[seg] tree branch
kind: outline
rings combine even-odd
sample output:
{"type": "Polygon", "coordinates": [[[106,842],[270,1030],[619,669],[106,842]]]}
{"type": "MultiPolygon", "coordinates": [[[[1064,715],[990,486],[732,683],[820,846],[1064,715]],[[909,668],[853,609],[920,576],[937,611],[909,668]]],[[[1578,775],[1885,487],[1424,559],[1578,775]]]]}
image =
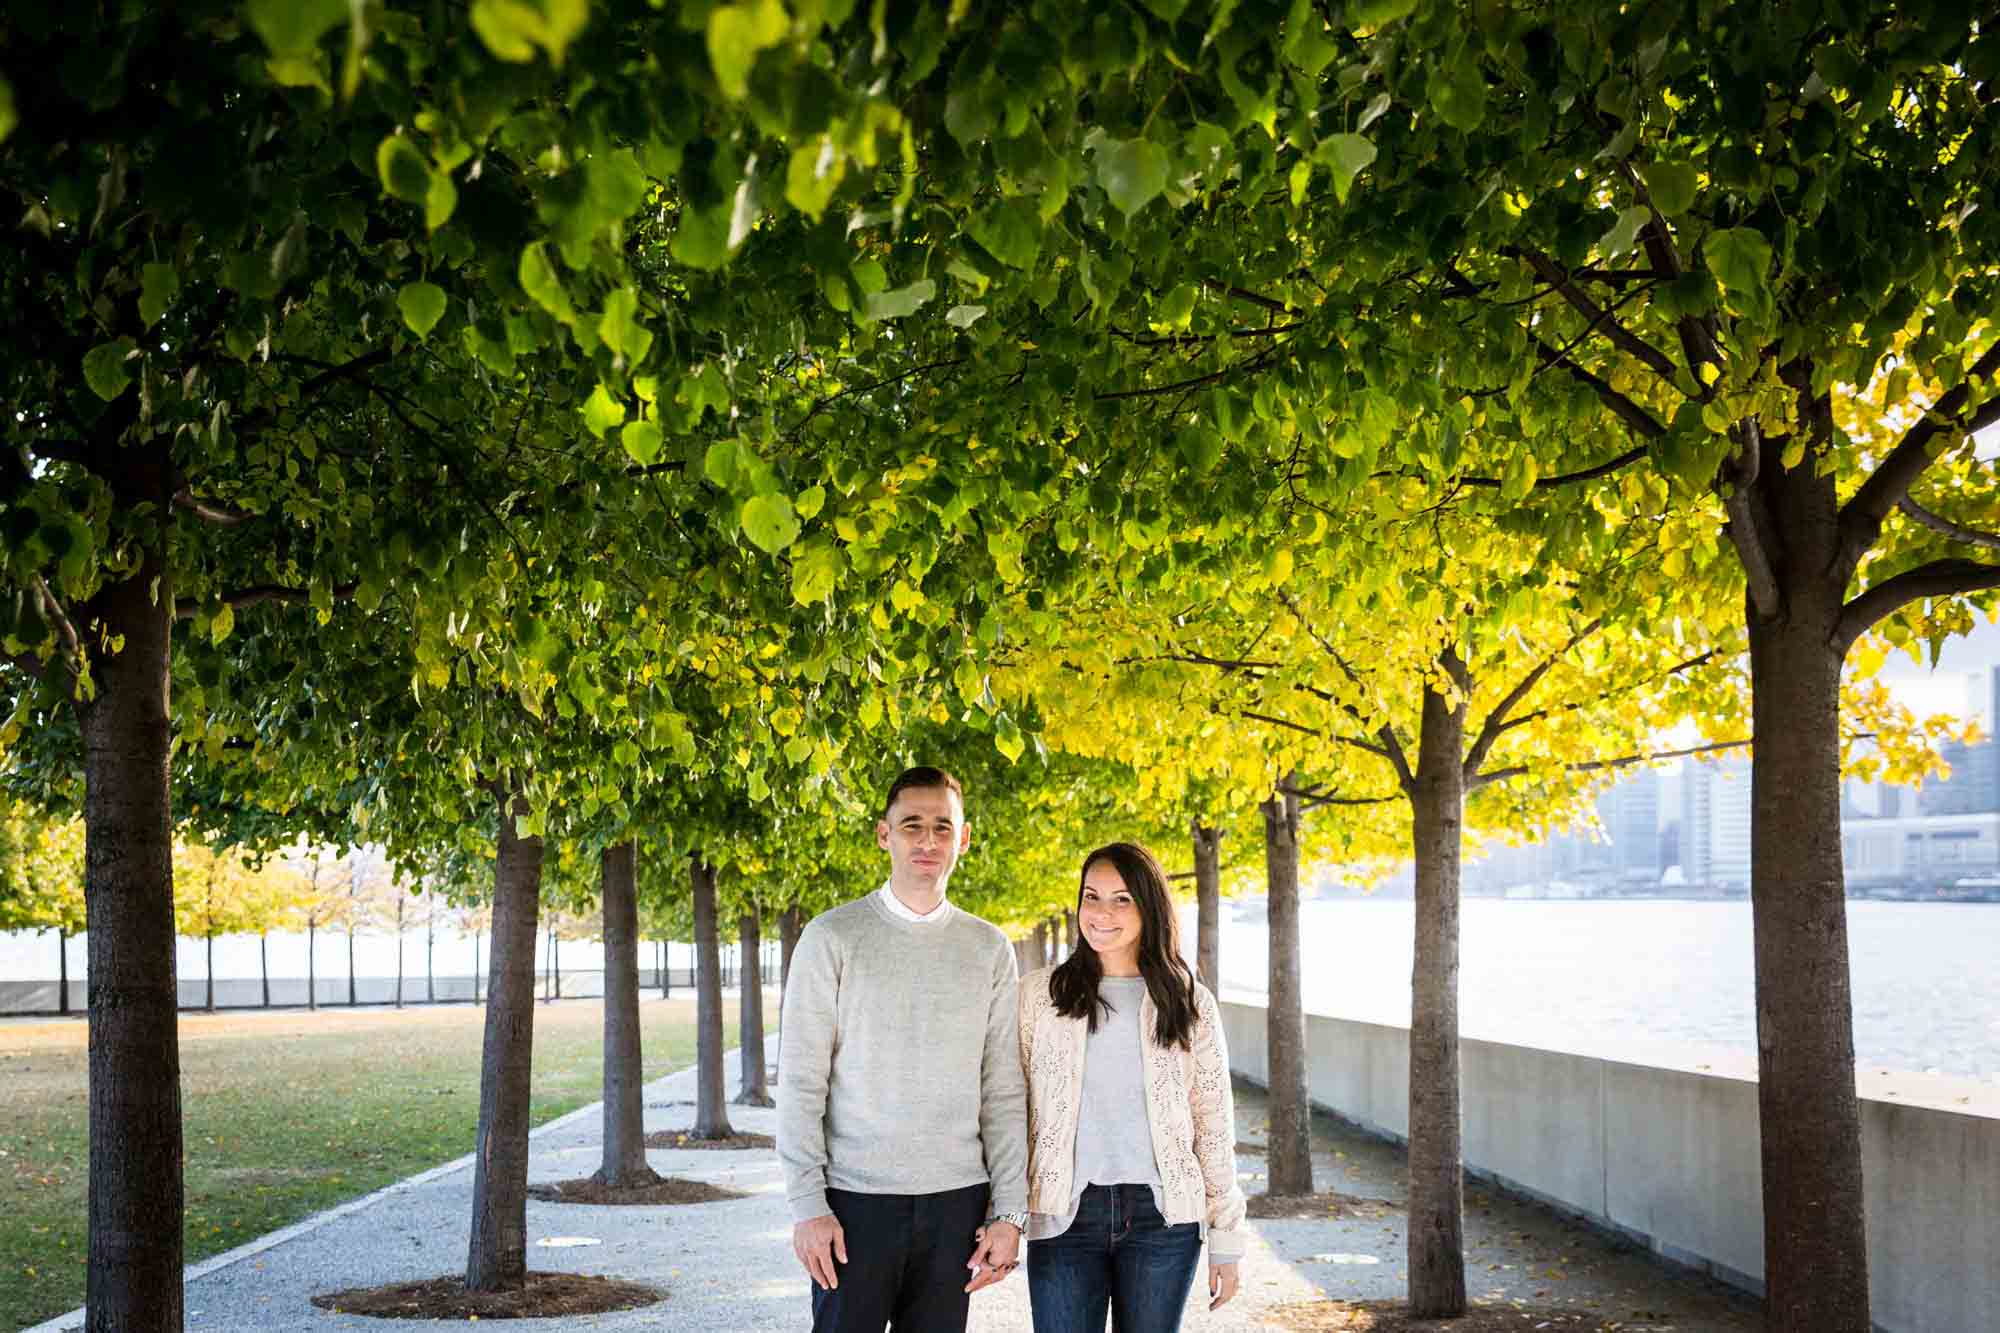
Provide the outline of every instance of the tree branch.
{"type": "MultiPolygon", "coordinates": [[[[1573,712],[1607,700],[1626,691],[1607,691],[1585,700],[1578,700],[1536,710],[1506,720],[1498,729],[1502,734],[1561,713],[1573,712]]],[[[1717,650],[1710,650],[1680,663],[1657,676],[1641,683],[1635,688],[1644,688],[1711,661],[1720,655],[1717,650]]]]}
{"type": "Polygon", "coordinates": [[[1207,374],[1165,385],[1098,393],[1092,396],[1094,400],[1102,402],[1164,395],[1220,382],[1238,374],[1250,373],[1267,368],[1273,359],[1271,350],[1267,349],[1255,356],[1207,374]]]}
{"type": "Polygon", "coordinates": [[[1935,513],[1906,495],[1897,503],[1900,511],[1921,525],[1955,542],[2000,551],[2000,534],[1990,533],[1965,526],[1935,513]]]}
{"type": "Polygon", "coordinates": [[[1386,749],[1366,741],[1306,726],[1290,720],[1251,710],[1238,710],[1238,716],[1250,720],[1267,723],[1361,750],[1384,759],[1390,758],[1386,749]]]}
{"type": "Polygon", "coordinates": [[[1862,555],[1872,548],[1889,511],[1907,496],[1915,481],[1932,463],[1931,445],[1939,434],[1959,429],[1972,434],[2000,419],[2000,393],[1993,396],[1971,417],[1963,417],[1974,381],[1991,380],[2000,368],[2000,340],[1996,340],[1969,370],[1964,379],[1946,393],[1902,437],[1840,511],[1841,549],[1847,573],[1856,568],[1862,555]]]}
{"type": "Polygon", "coordinates": [[[1280,793],[1300,798],[1302,812],[1324,806],[1361,806],[1388,803],[1403,798],[1403,793],[1398,792],[1380,796],[1354,797],[1335,796],[1314,790],[1301,788],[1281,782],[1276,788],[1280,793]]]}
{"type": "Polygon", "coordinates": [[[1599,305],[1575,284],[1572,276],[1547,255],[1533,249],[1522,249],[1517,252],[1545,283],[1552,287],[1594,328],[1601,328],[1614,344],[1634,357],[1668,383],[1675,381],[1675,366],[1668,356],[1612,318],[1611,308],[1599,305]]]}
{"type": "Polygon", "coordinates": [[[1530,694],[1557,662],[1584,640],[1599,630],[1603,623],[1600,618],[1593,620],[1575,634],[1559,649],[1544,659],[1525,675],[1493,709],[1484,720],[1465,758],[1463,771],[1468,776],[1477,772],[1504,731],[1506,721],[1516,707],[1530,694]]]}
{"type": "Polygon", "coordinates": [[[1207,279],[1203,284],[1206,289],[1233,297],[1257,306],[1275,314],[1292,316],[1297,311],[1288,304],[1239,287],[1207,279]]]}
{"type": "Polygon", "coordinates": [[[249,512],[199,499],[192,494],[191,489],[183,487],[172,496],[174,506],[192,514],[207,523],[228,527],[238,526],[257,516],[249,512]]]}
{"type": "Polygon", "coordinates": [[[2000,587],[2000,564],[1952,558],[1929,562],[1869,587],[1846,604],[1835,627],[1832,645],[1838,657],[1843,658],[1852,645],[1877,622],[1915,600],[1942,597],[2000,587]]]}
{"type": "MultiPolygon", "coordinates": [[[[1688,748],[1622,756],[1617,758],[1564,765],[1561,771],[1570,772],[1599,771],[1749,747],[1753,741],[1747,739],[1707,744],[1688,748]]],[[[1472,776],[1466,781],[1468,791],[1532,772],[1527,766],[1512,766],[1472,776]]]]}
{"type": "MultiPolygon", "coordinates": [[[[1549,489],[1591,480],[1614,473],[1648,456],[1647,446],[1638,446],[1600,464],[1573,472],[1537,478],[1531,489],[1549,489]]],[[[1487,477],[1461,477],[1455,480],[1457,485],[1484,488],[1499,488],[1505,484],[1503,479],[1487,477]]],[[[1378,473],[1377,476],[1397,475],[1394,473],[1378,473]]]]}
{"type": "Polygon", "coordinates": [[[31,577],[31,587],[39,602],[42,614],[56,629],[61,642],[63,654],[73,674],[80,675],[83,667],[83,654],[75,625],[66,611],[58,601],[41,575],[37,574],[31,577]]]}
{"type": "Polygon", "coordinates": [[[1538,358],[1547,366],[1562,369],[1574,379],[1592,389],[1606,406],[1640,437],[1649,441],[1664,438],[1668,429],[1636,402],[1612,387],[1607,381],[1587,370],[1539,338],[1534,338],[1533,342],[1538,358]]]}
{"type": "MultiPolygon", "coordinates": [[[[294,604],[305,604],[311,601],[312,589],[273,584],[248,586],[223,594],[218,601],[235,609],[241,609],[267,602],[282,602],[294,604]]],[[[204,605],[200,599],[185,597],[176,601],[176,619],[189,619],[204,605]]],[[[333,586],[330,595],[333,600],[348,600],[354,596],[359,586],[358,581],[333,586]]]]}

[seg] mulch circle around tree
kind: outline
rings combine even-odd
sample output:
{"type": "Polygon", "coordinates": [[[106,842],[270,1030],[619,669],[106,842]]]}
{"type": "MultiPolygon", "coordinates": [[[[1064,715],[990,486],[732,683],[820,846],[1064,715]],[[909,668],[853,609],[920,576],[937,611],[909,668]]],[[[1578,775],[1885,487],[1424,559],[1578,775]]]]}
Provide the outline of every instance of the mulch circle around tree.
{"type": "Polygon", "coordinates": [[[313,1306],[329,1312],[384,1318],[447,1319],[513,1319],[596,1314],[640,1308],[663,1300],[665,1292],[639,1283],[572,1273],[530,1272],[522,1288],[499,1292],[468,1292],[460,1275],[321,1294],[310,1298],[313,1306]]]}
{"type": "Polygon", "coordinates": [[[1262,1193],[1249,1195],[1246,1201],[1246,1211],[1249,1218],[1265,1220],[1322,1220],[1332,1217],[1348,1216],[1363,1211],[1378,1215],[1385,1210],[1394,1209],[1396,1205],[1386,1200],[1362,1198],[1333,1192],[1323,1192],[1309,1195],[1274,1195],[1262,1193]]]}
{"type": "Polygon", "coordinates": [[[1448,1320],[1411,1318],[1403,1302],[1320,1300],[1283,1305],[1263,1315],[1267,1327],[1293,1333],[1525,1333],[1529,1330],[1542,1329],[1571,1333],[1641,1333],[1645,1330],[1673,1328],[1673,1324],[1636,1323],[1595,1312],[1570,1308],[1504,1305],[1471,1305],[1463,1316],[1448,1320]]]}
{"type": "Polygon", "coordinates": [[[725,1137],[706,1139],[695,1137],[690,1131],[662,1130],[647,1135],[643,1145],[649,1149],[735,1150],[775,1148],[775,1139],[769,1135],[754,1133],[735,1133],[725,1137]]]}
{"type": "Polygon", "coordinates": [[[527,1191],[528,1197],[543,1202],[609,1206],[686,1205],[745,1198],[746,1193],[697,1181],[665,1176],[656,1183],[633,1186],[610,1187],[595,1178],[581,1178],[531,1185],[527,1191]]]}

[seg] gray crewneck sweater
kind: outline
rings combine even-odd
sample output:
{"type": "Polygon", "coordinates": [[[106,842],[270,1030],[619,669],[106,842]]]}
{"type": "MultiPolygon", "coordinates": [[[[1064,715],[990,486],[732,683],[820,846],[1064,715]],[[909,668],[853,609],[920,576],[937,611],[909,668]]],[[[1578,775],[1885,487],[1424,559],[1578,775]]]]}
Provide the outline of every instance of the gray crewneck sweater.
{"type": "Polygon", "coordinates": [[[947,903],[946,920],[918,922],[897,919],[872,894],[817,916],[800,935],[786,989],[781,1024],[778,1150],[795,1221],[828,1214],[827,1188],[874,1194],[927,1194],[991,1181],[990,1213],[1026,1211],[1026,1106],[1016,1033],[1016,967],[1012,949],[998,928],[947,903]]]}

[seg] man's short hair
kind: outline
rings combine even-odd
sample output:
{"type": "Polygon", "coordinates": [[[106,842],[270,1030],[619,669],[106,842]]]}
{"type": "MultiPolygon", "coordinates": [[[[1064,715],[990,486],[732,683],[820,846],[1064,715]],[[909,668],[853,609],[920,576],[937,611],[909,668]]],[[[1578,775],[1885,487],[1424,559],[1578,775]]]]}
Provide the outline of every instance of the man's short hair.
{"type": "Polygon", "coordinates": [[[882,808],[882,818],[886,819],[898,796],[907,789],[944,789],[958,796],[962,805],[964,798],[962,788],[958,779],[946,770],[933,766],[915,766],[905,770],[890,784],[882,808]]]}

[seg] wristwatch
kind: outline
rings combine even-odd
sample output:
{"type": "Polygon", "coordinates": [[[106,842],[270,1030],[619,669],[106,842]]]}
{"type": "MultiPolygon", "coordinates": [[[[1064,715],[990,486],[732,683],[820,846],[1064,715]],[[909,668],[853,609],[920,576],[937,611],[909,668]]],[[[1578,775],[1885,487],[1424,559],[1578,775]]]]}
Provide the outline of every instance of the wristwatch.
{"type": "Polygon", "coordinates": [[[988,1225],[997,1222],[1005,1222],[1013,1226],[1019,1231],[1025,1233],[1027,1226],[1029,1215],[1026,1211],[1015,1212],[995,1213],[985,1220],[988,1225]]]}

